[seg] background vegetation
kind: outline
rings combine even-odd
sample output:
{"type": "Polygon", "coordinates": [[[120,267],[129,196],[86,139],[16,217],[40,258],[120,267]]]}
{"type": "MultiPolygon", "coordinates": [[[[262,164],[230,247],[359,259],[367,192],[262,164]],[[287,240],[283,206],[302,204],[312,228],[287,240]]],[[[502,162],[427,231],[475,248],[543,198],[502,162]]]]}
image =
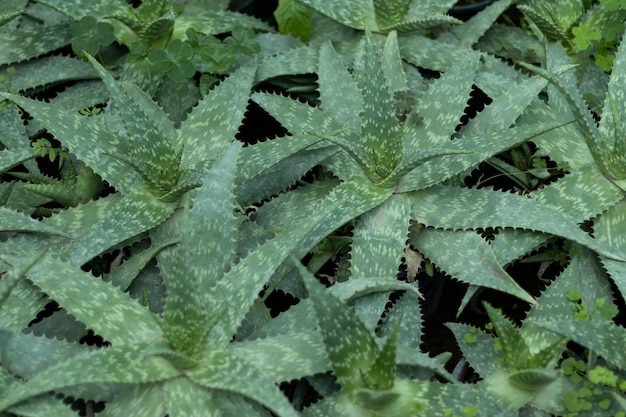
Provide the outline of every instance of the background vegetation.
{"type": "Polygon", "coordinates": [[[4,0],[0,5],[0,399],[0,416],[390,416],[626,416],[626,303],[626,47],[623,41],[626,4],[623,0],[503,0],[476,3],[471,10],[452,0],[281,0],[276,4],[219,0],[59,1],[4,0]]]}

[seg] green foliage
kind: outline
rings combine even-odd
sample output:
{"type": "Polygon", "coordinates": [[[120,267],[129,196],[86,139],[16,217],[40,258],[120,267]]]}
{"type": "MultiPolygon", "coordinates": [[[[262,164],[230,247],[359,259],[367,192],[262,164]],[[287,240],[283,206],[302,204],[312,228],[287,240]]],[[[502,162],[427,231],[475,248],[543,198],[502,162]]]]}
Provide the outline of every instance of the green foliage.
{"type": "Polygon", "coordinates": [[[626,295],[626,46],[623,40],[625,3],[618,0],[517,1],[522,18],[511,15],[512,0],[497,0],[464,23],[447,15],[456,1],[281,0],[274,14],[279,30],[258,18],[228,10],[227,0],[143,0],[136,8],[124,0],[0,1],[0,415],[69,416],[83,415],[122,416],[414,416],[618,415],[626,412],[626,366],[623,300],[626,295]],[[454,317],[444,333],[437,323],[454,317]]]}

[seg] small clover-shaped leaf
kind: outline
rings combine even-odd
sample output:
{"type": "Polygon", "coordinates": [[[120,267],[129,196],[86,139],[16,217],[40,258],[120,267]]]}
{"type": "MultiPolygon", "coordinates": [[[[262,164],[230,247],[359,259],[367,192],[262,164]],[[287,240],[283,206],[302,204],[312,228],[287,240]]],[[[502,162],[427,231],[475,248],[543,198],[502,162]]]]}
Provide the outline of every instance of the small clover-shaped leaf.
{"type": "Polygon", "coordinates": [[[216,37],[209,37],[206,41],[206,45],[201,49],[199,54],[200,58],[208,64],[209,73],[225,73],[230,67],[236,58],[237,56],[231,48],[226,48],[216,37]]]}
{"type": "Polygon", "coordinates": [[[592,45],[593,41],[597,41],[601,39],[602,35],[598,32],[592,29],[592,27],[588,25],[581,25],[573,28],[571,33],[575,36],[572,41],[575,47],[580,51],[584,50],[592,45]]]}
{"type": "Polygon", "coordinates": [[[99,51],[101,47],[111,44],[115,40],[114,31],[114,27],[110,24],[106,22],[98,22],[93,16],[84,16],[81,20],[70,25],[70,32],[72,36],[72,49],[76,55],[81,57],[84,51],[91,55],[96,55],[99,51]]]}
{"type": "Polygon", "coordinates": [[[148,58],[152,65],[156,73],[165,74],[175,81],[182,81],[194,75],[195,71],[195,67],[192,61],[193,51],[192,46],[177,39],[171,41],[166,50],[155,50],[149,53],[148,58]]]}
{"type": "Polygon", "coordinates": [[[224,45],[232,48],[233,51],[248,55],[255,53],[260,52],[260,46],[256,38],[253,30],[248,28],[240,28],[233,30],[232,35],[224,40],[224,45]]]}

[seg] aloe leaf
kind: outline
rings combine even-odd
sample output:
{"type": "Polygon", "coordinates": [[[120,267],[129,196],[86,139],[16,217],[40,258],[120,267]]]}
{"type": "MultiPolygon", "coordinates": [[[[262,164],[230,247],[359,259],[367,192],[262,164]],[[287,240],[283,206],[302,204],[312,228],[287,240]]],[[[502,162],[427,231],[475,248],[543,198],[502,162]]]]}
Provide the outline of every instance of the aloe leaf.
{"type": "Polygon", "coordinates": [[[29,262],[14,268],[2,275],[2,280],[0,280],[0,307],[4,304],[6,300],[19,281],[33,264],[35,263],[44,255],[45,250],[40,251],[32,257],[29,262]]]}
{"type": "Polygon", "coordinates": [[[237,170],[235,182],[237,186],[235,192],[238,202],[244,206],[261,200],[284,190],[293,184],[315,165],[338,151],[335,147],[321,147],[317,144],[322,140],[318,137],[309,135],[296,135],[262,142],[242,149],[241,159],[247,162],[237,170]]]}
{"type": "Polygon", "coordinates": [[[530,71],[538,74],[548,80],[558,91],[565,99],[570,106],[576,117],[577,122],[583,131],[586,142],[596,161],[601,167],[604,156],[610,150],[605,148],[606,144],[602,145],[598,142],[602,137],[591,114],[575,86],[566,84],[556,75],[544,69],[521,62],[519,64],[530,71]]]}
{"type": "Polygon", "coordinates": [[[403,126],[403,132],[404,152],[407,153],[426,149],[449,141],[464,112],[471,89],[478,64],[479,54],[468,54],[460,60],[459,64],[452,67],[430,85],[403,126]]]}
{"type": "Polygon", "coordinates": [[[60,363],[41,372],[23,384],[16,384],[6,391],[0,401],[0,410],[4,410],[9,407],[27,399],[51,391],[82,384],[105,383],[146,383],[160,381],[178,376],[181,372],[164,359],[157,356],[145,357],[145,345],[127,345],[96,350],[60,363]]]}
{"type": "MultiPolygon", "coordinates": [[[[211,307],[212,311],[223,313],[218,326],[213,328],[207,340],[211,345],[225,343],[232,337],[262,288],[291,252],[296,251],[303,240],[308,238],[321,239],[315,232],[327,222],[335,218],[335,213],[325,211],[334,205],[324,205],[325,210],[316,210],[301,224],[292,227],[261,245],[229,270],[208,295],[206,305],[211,307]],[[242,276],[247,277],[245,292],[241,287],[233,284],[233,282],[238,282],[242,276]],[[231,305],[238,305],[239,309],[231,309],[231,305]]],[[[326,230],[325,235],[330,231],[326,230]]]]}
{"type": "Polygon", "coordinates": [[[284,75],[303,74],[312,73],[316,72],[318,65],[318,48],[308,46],[293,47],[275,54],[265,57],[260,60],[255,80],[255,85],[265,80],[284,75]]]}
{"type": "Polygon", "coordinates": [[[167,409],[167,414],[171,417],[181,417],[185,416],[194,417],[199,417],[203,416],[210,417],[217,417],[221,416],[216,395],[212,392],[194,383],[187,378],[183,377],[179,377],[168,380],[163,383],[163,389],[165,396],[165,402],[167,409]]]}
{"type": "Polygon", "coordinates": [[[441,25],[450,24],[460,24],[461,21],[451,16],[445,15],[431,15],[433,16],[422,17],[403,21],[382,29],[386,32],[394,30],[402,33],[409,32],[415,32],[441,25]]]}
{"type": "Polygon", "coordinates": [[[63,230],[36,220],[19,212],[1,207],[0,208],[0,230],[5,231],[15,231],[34,232],[50,234],[58,236],[67,236],[66,232],[63,230]]]}
{"type": "Polygon", "coordinates": [[[29,27],[25,29],[12,32],[0,33],[0,65],[4,65],[27,60],[55,50],[69,44],[71,40],[71,36],[67,24],[62,24],[58,25],[37,25],[29,27]]]}
{"type": "Polygon", "coordinates": [[[346,127],[339,123],[335,119],[319,109],[284,96],[265,93],[253,93],[251,98],[264,109],[291,133],[295,135],[308,134],[313,134],[325,132],[328,134],[335,132],[340,133],[350,131],[346,127]]]}
{"type": "Polygon", "coordinates": [[[177,146],[183,146],[183,165],[190,167],[201,161],[214,160],[227,149],[231,142],[235,140],[235,136],[242,122],[250,94],[256,68],[250,66],[239,69],[207,94],[192,111],[178,130],[178,135],[175,142],[177,146]]]}
{"type": "Polygon", "coordinates": [[[622,41],[616,53],[600,123],[599,129],[600,137],[607,151],[608,163],[611,167],[611,171],[619,179],[626,179],[626,168],[623,167],[626,162],[626,116],[626,85],[626,42],[622,41]]]}
{"type": "Polygon", "coordinates": [[[29,160],[34,158],[33,148],[17,148],[15,149],[5,149],[0,152],[0,173],[4,172],[29,160]]]}
{"type": "Polygon", "coordinates": [[[493,26],[496,20],[504,11],[508,9],[514,0],[501,0],[489,5],[471,18],[462,25],[451,27],[449,33],[453,37],[455,41],[466,47],[470,47],[479,41],[479,40],[485,33],[489,29],[493,26]]]}
{"type": "Polygon", "coordinates": [[[69,112],[56,106],[14,95],[0,93],[0,94],[14,102],[24,109],[43,125],[82,161],[122,193],[128,193],[132,188],[133,183],[139,178],[125,163],[104,154],[107,153],[124,155],[129,153],[128,145],[121,138],[116,136],[99,123],[73,112],[69,112]]]}
{"type": "Polygon", "coordinates": [[[374,361],[369,369],[363,376],[368,388],[375,390],[389,390],[393,388],[396,375],[396,355],[401,319],[397,319],[390,333],[383,344],[378,351],[374,361]]]}
{"type": "Polygon", "coordinates": [[[87,80],[97,78],[97,74],[91,66],[87,63],[78,59],[59,55],[53,55],[13,66],[16,68],[16,75],[11,80],[10,86],[13,91],[23,91],[49,85],[78,80],[87,80]]]}
{"type": "Polygon", "coordinates": [[[500,341],[499,346],[501,347],[503,356],[503,365],[514,370],[519,370],[525,368],[524,360],[526,360],[528,355],[528,348],[526,343],[522,337],[520,329],[514,325],[511,321],[500,312],[485,302],[484,304],[485,309],[494,328],[497,333],[497,337],[500,341]]]}
{"type": "MultiPolygon", "coordinates": [[[[109,72],[104,69],[94,58],[87,54],[87,57],[107,87],[117,110],[123,121],[129,141],[130,156],[141,161],[149,162],[163,169],[173,163],[172,157],[175,153],[167,138],[157,129],[158,125],[153,122],[156,117],[149,117],[143,109],[118,85],[109,72]]],[[[155,106],[148,108],[153,111],[155,106]]],[[[161,117],[167,118],[162,112],[161,117]]],[[[135,91],[135,95],[141,94],[135,91]]]]}
{"type": "Polygon", "coordinates": [[[26,380],[33,378],[37,374],[59,363],[83,354],[90,350],[87,346],[76,343],[70,343],[56,339],[51,339],[44,337],[39,337],[29,334],[10,332],[0,329],[0,356],[4,368],[26,380]]]}
{"type": "Polygon", "coordinates": [[[16,282],[8,296],[0,306],[0,328],[12,331],[21,331],[27,328],[33,318],[41,311],[42,311],[49,300],[39,289],[26,279],[21,279],[16,282]]]}
{"type": "Polygon", "coordinates": [[[401,178],[395,192],[403,192],[419,190],[441,182],[478,164],[497,154],[552,130],[562,127],[564,123],[547,123],[534,126],[523,126],[485,133],[478,136],[468,137],[453,141],[427,151],[432,155],[440,154],[441,156],[427,160],[401,178]]]}
{"type": "Polygon", "coordinates": [[[539,304],[533,307],[526,317],[523,327],[524,331],[523,336],[527,343],[531,353],[536,354],[541,350],[563,339],[561,335],[550,334],[544,329],[533,326],[533,322],[558,321],[565,321],[571,319],[574,313],[573,308],[578,304],[568,298],[570,291],[575,290],[579,291],[581,295],[580,301],[589,306],[595,306],[598,299],[610,300],[612,296],[606,284],[606,275],[596,260],[592,252],[576,244],[570,253],[571,260],[567,267],[543,293],[539,299],[539,304]]]}
{"type": "Polygon", "coordinates": [[[626,330],[622,327],[616,325],[612,322],[608,320],[595,319],[586,321],[573,321],[575,320],[534,322],[535,325],[549,330],[566,337],[572,341],[592,350],[597,354],[601,356],[608,362],[622,369],[626,368],[626,354],[621,347],[626,337],[626,330]]]}
{"type": "Polygon", "coordinates": [[[400,139],[400,127],[395,116],[395,109],[384,78],[383,67],[379,50],[369,35],[366,36],[362,52],[356,54],[355,65],[355,77],[363,91],[364,106],[362,117],[362,125],[360,144],[365,150],[363,157],[369,164],[365,167],[378,171],[391,172],[402,155],[400,139]]]}
{"type": "Polygon", "coordinates": [[[264,338],[260,338],[250,341],[244,341],[231,344],[230,349],[233,354],[242,358],[255,358],[256,367],[266,376],[275,382],[291,380],[328,371],[331,367],[325,348],[324,343],[317,332],[303,330],[291,333],[264,338]]]}
{"type": "Polygon", "coordinates": [[[60,3],[53,0],[42,0],[40,3],[44,4],[58,11],[75,20],[79,20],[83,17],[88,16],[111,16],[119,13],[121,14],[125,14],[130,12],[128,5],[112,0],[106,0],[96,3],[85,0],[78,0],[70,3],[66,2],[62,2],[60,3]]]}
{"type": "Polygon", "coordinates": [[[297,268],[312,299],[320,330],[335,374],[344,391],[351,393],[363,386],[361,372],[367,372],[370,368],[378,353],[378,348],[371,333],[352,311],[338,299],[326,291],[304,267],[296,263],[297,268]]]}
{"type": "Polygon", "coordinates": [[[515,296],[532,304],[536,304],[535,299],[516,283],[510,275],[501,267],[488,243],[475,232],[471,231],[459,231],[424,229],[416,233],[412,233],[409,237],[411,244],[441,269],[455,278],[467,283],[495,289],[515,296]]]}
{"type": "Polygon", "coordinates": [[[335,120],[345,126],[349,126],[353,131],[358,132],[361,126],[361,122],[360,115],[363,110],[364,103],[362,94],[357,84],[345,67],[339,56],[330,43],[324,43],[320,48],[319,55],[318,70],[320,99],[321,103],[321,109],[328,114],[332,114],[335,120]]]}
{"type": "Polygon", "coordinates": [[[469,189],[437,185],[428,189],[413,193],[413,215],[415,220],[426,225],[438,228],[459,230],[492,227],[510,227],[550,233],[575,241],[612,259],[621,260],[622,256],[601,245],[584,232],[574,223],[552,208],[519,195],[482,189],[469,189]],[[441,213],[440,207],[447,207],[446,213],[441,213]]]}
{"type": "Polygon", "coordinates": [[[159,200],[149,191],[144,188],[140,188],[135,192],[124,197],[111,207],[107,216],[100,220],[81,241],[70,257],[73,265],[81,265],[120,242],[153,228],[169,217],[177,206],[176,202],[170,203],[159,200]]]}
{"type": "MultiPolygon", "coordinates": [[[[114,344],[132,341],[138,342],[157,338],[160,334],[160,328],[154,316],[145,308],[110,284],[94,278],[91,274],[47,254],[26,271],[26,278],[32,282],[79,320],[107,340],[114,344]],[[105,301],[109,307],[105,313],[92,306],[101,304],[105,301]],[[58,285],[58,277],[63,277],[66,283],[62,286],[58,285]]],[[[2,254],[1,259],[18,268],[23,264],[25,257],[21,254],[2,254]]]]}
{"type": "Polygon", "coordinates": [[[15,415],[31,417],[44,417],[53,415],[57,417],[76,417],[76,411],[72,410],[71,406],[56,398],[55,396],[50,395],[48,396],[40,396],[35,399],[29,399],[29,401],[20,403],[9,408],[9,412],[15,415]]]}
{"type": "Polygon", "coordinates": [[[296,413],[287,400],[270,379],[263,374],[249,362],[224,350],[215,348],[206,353],[204,361],[197,367],[188,371],[187,375],[191,380],[204,387],[224,391],[235,393],[255,401],[264,406],[280,417],[297,417],[296,413]]]}
{"type": "MultiPolygon", "coordinates": [[[[377,278],[383,280],[396,281],[396,276],[406,244],[411,206],[410,199],[405,195],[397,194],[392,196],[380,205],[360,216],[354,228],[350,254],[351,259],[350,274],[350,281],[359,280],[369,280],[377,278]]],[[[365,300],[360,300],[355,305],[355,310],[360,318],[371,331],[375,328],[388,300],[388,294],[383,293],[370,296],[365,300]]]]}
{"type": "Polygon", "coordinates": [[[166,380],[163,385],[159,384],[140,384],[130,385],[119,395],[112,401],[107,403],[103,411],[98,413],[99,417],[116,417],[127,414],[137,417],[163,417],[167,412],[165,405],[164,388],[168,383],[166,380]],[[141,397],[142,401],[136,399],[141,397]]]}
{"type": "Polygon", "coordinates": [[[363,29],[368,28],[375,31],[378,27],[374,8],[371,1],[359,0],[351,0],[347,2],[316,0],[303,0],[301,3],[338,22],[346,26],[356,29],[363,29]]]}
{"type": "Polygon", "coordinates": [[[178,256],[167,282],[168,293],[164,315],[163,328],[171,345],[176,351],[192,356],[210,329],[208,325],[215,325],[215,316],[220,314],[220,310],[210,311],[208,300],[218,279],[232,266],[236,252],[237,219],[234,214],[234,206],[232,200],[235,170],[240,146],[234,143],[212,167],[194,201],[193,208],[184,214],[181,235],[181,242],[178,246],[178,256]],[[190,295],[189,288],[195,288],[190,295]]]}
{"type": "MultiPolygon", "coordinates": [[[[625,197],[622,190],[605,176],[596,164],[590,164],[574,170],[561,179],[542,188],[534,195],[535,199],[560,211],[575,222],[582,222],[600,214],[616,204],[625,197]]],[[[597,239],[601,238],[596,234],[597,239]]]]}
{"type": "Polygon", "coordinates": [[[410,1],[404,0],[393,0],[389,1],[379,0],[374,0],[373,3],[377,22],[380,27],[388,27],[403,20],[408,11],[410,5],[410,1]]]}
{"type": "Polygon", "coordinates": [[[513,125],[522,113],[546,86],[547,81],[539,77],[534,77],[523,81],[515,86],[511,87],[504,93],[494,98],[492,103],[482,111],[467,125],[460,132],[462,136],[474,136],[484,132],[496,131],[513,125]]]}

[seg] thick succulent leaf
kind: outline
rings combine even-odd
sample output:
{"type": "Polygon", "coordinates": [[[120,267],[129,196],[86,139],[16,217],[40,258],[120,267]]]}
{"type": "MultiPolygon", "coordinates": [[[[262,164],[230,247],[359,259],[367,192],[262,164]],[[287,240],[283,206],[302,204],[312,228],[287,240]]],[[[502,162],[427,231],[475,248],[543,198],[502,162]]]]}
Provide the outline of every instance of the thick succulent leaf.
{"type": "Polygon", "coordinates": [[[404,153],[407,153],[430,148],[430,147],[446,143],[451,138],[464,112],[478,65],[479,53],[465,55],[458,65],[453,66],[430,85],[428,89],[420,99],[413,112],[408,116],[403,128],[404,153]]]}
{"type": "Polygon", "coordinates": [[[400,331],[398,339],[398,345],[400,349],[404,345],[411,349],[419,350],[422,334],[422,315],[419,303],[419,294],[408,291],[402,295],[388,311],[381,326],[380,335],[385,337],[390,331],[390,327],[394,325],[397,320],[400,320],[400,331]]]}
{"type": "Polygon", "coordinates": [[[461,21],[451,16],[445,15],[435,15],[431,16],[421,17],[415,19],[407,20],[390,26],[386,28],[383,28],[385,33],[390,31],[407,32],[413,32],[434,27],[436,26],[448,24],[460,24],[461,21]]]}
{"type": "Polygon", "coordinates": [[[497,338],[500,342],[499,345],[502,349],[503,361],[503,365],[508,368],[514,370],[518,370],[525,369],[524,362],[528,356],[528,348],[526,342],[522,337],[520,329],[499,311],[488,304],[484,302],[484,306],[491,322],[497,334],[497,338]]]}
{"type": "Polygon", "coordinates": [[[107,403],[104,410],[97,415],[100,417],[117,417],[129,415],[136,417],[165,417],[166,411],[164,393],[161,384],[137,384],[130,385],[118,396],[112,401],[107,403]],[[141,397],[141,401],[136,400],[141,397]]]}
{"type": "Polygon", "coordinates": [[[361,153],[368,164],[367,168],[375,170],[380,175],[379,171],[390,172],[395,166],[402,153],[400,138],[400,127],[396,119],[394,106],[385,81],[379,49],[370,36],[366,36],[362,52],[357,53],[355,61],[355,77],[362,89],[364,102],[361,127],[360,144],[363,149],[361,153]]]}
{"type": "MultiPolygon", "coordinates": [[[[575,222],[582,222],[590,218],[597,216],[616,204],[625,197],[623,191],[603,174],[596,164],[589,164],[573,171],[557,181],[541,189],[534,195],[535,199],[560,211],[575,222]]],[[[596,238],[600,239],[600,236],[596,234],[596,238]]]]}
{"type": "MultiPolygon", "coordinates": [[[[362,180],[354,179],[351,181],[342,183],[331,191],[326,198],[317,205],[308,207],[307,213],[313,213],[308,216],[316,216],[320,210],[327,214],[294,248],[292,253],[295,257],[302,258],[319,242],[335,230],[352,220],[382,203],[391,196],[393,190],[374,187],[362,180]]],[[[277,279],[284,277],[293,267],[290,262],[286,262],[274,273],[277,279]]]]}
{"type": "MultiPolygon", "coordinates": [[[[207,304],[214,313],[222,314],[218,326],[214,327],[207,340],[210,345],[227,343],[235,332],[259,293],[270,278],[290,254],[294,253],[298,256],[304,256],[304,253],[300,254],[300,248],[304,244],[304,251],[308,251],[315,243],[349,219],[344,220],[341,224],[333,224],[331,229],[325,228],[326,224],[331,223],[346,212],[346,210],[337,210],[339,204],[344,205],[346,201],[335,201],[333,193],[327,199],[321,202],[323,210],[316,208],[301,224],[295,225],[260,246],[230,269],[211,291],[207,304]],[[245,283],[245,289],[239,284],[234,286],[234,282],[241,283],[241,277],[247,277],[245,283]],[[231,305],[238,305],[239,309],[232,309],[231,305]]],[[[356,205],[356,209],[362,209],[361,205],[356,205]]]]}
{"type": "Polygon", "coordinates": [[[318,333],[303,330],[287,334],[234,343],[230,347],[232,353],[244,359],[254,358],[256,367],[267,377],[276,382],[287,381],[319,373],[324,373],[332,368],[322,339],[318,333]]]}
{"type": "Polygon", "coordinates": [[[253,93],[251,98],[264,109],[291,133],[295,135],[321,133],[325,132],[330,133],[336,132],[341,133],[348,132],[348,128],[344,126],[327,114],[319,109],[293,99],[279,95],[263,93],[253,93]]]}
{"type": "Polygon", "coordinates": [[[183,165],[189,167],[201,161],[217,159],[234,140],[243,119],[253,82],[256,67],[250,66],[239,69],[207,94],[192,111],[178,130],[176,145],[184,147],[183,156],[183,165]]]}
{"type": "Polygon", "coordinates": [[[522,126],[510,129],[509,128],[476,136],[462,138],[429,150],[432,155],[442,155],[434,158],[426,158],[426,162],[422,163],[415,169],[404,175],[396,188],[396,192],[404,192],[418,190],[425,188],[443,181],[454,175],[462,172],[497,154],[529,140],[544,133],[563,126],[563,123],[553,123],[528,126],[522,126]]]}
{"type": "Polygon", "coordinates": [[[14,66],[16,70],[16,75],[11,80],[11,87],[12,91],[23,91],[49,85],[76,80],[84,80],[97,78],[97,74],[91,66],[87,63],[78,59],[60,55],[54,55],[33,60],[14,66]]]}
{"type": "Polygon", "coordinates": [[[609,147],[612,143],[608,144],[604,141],[588,108],[580,94],[577,90],[575,85],[570,85],[565,83],[556,75],[546,70],[530,65],[523,63],[519,63],[525,68],[540,75],[549,81],[567,101],[576,117],[576,120],[584,133],[587,144],[595,159],[598,164],[602,165],[603,158],[607,157],[610,151],[609,147]]]}
{"type": "MultiPolygon", "coordinates": [[[[89,273],[49,255],[42,258],[26,272],[26,277],[74,316],[98,334],[115,345],[119,343],[134,343],[154,339],[160,336],[160,328],[156,318],[145,308],[113,286],[94,277],[89,273]],[[57,285],[61,276],[64,282],[63,286],[57,285]]],[[[18,268],[25,262],[31,261],[21,253],[14,254],[2,254],[1,259],[18,268]]]]}
{"type": "Polygon", "coordinates": [[[273,32],[275,29],[264,21],[253,16],[228,10],[207,10],[207,7],[202,4],[198,4],[186,8],[184,13],[177,15],[172,38],[177,39],[184,38],[187,30],[191,28],[200,33],[207,35],[216,35],[231,32],[235,29],[242,28],[247,28],[256,29],[262,31],[273,32]]]}
{"type": "Polygon", "coordinates": [[[539,300],[539,304],[533,307],[526,317],[523,327],[523,336],[526,341],[531,353],[536,354],[541,350],[563,339],[561,335],[550,334],[544,329],[533,326],[534,321],[565,321],[572,318],[576,303],[568,299],[569,291],[576,290],[580,292],[582,301],[588,306],[595,306],[598,299],[610,300],[612,296],[606,282],[607,277],[600,267],[592,252],[576,245],[570,252],[571,260],[567,267],[550,285],[542,294],[539,300]]]}
{"type": "Polygon", "coordinates": [[[611,165],[617,178],[622,179],[626,179],[626,168],[623,167],[626,162],[626,60],[626,43],[622,40],[616,53],[609,83],[608,90],[604,104],[599,129],[600,137],[604,143],[603,147],[612,152],[608,153],[607,157],[611,159],[611,165]]]}
{"type": "Polygon", "coordinates": [[[345,391],[351,393],[364,385],[361,374],[369,370],[378,353],[378,348],[372,334],[351,310],[336,297],[328,293],[304,267],[297,263],[296,267],[300,273],[313,303],[320,329],[335,375],[345,391]]]}
{"type": "Polygon", "coordinates": [[[234,177],[240,146],[233,143],[215,164],[205,178],[202,186],[198,191],[191,210],[186,209],[181,230],[181,241],[177,248],[178,254],[172,274],[167,281],[167,299],[162,326],[172,348],[181,353],[193,355],[210,330],[210,326],[214,325],[219,311],[213,311],[207,308],[210,304],[212,289],[234,262],[236,257],[238,220],[234,214],[234,205],[232,199],[234,184],[234,177]]]}
{"type": "Polygon", "coordinates": [[[392,0],[388,1],[380,0],[373,0],[377,24],[381,27],[389,27],[403,20],[409,9],[410,1],[404,0],[392,0]]]}
{"type": "MultiPolygon", "coordinates": [[[[125,129],[128,136],[130,153],[126,156],[139,159],[140,161],[149,162],[164,170],[168,168],[174,161],[176,153],[168,139],[159,129],[159,125],[153,122],[158,119],[163,118],[167,119],[164,113],[154,104],[144,109],[115,81],[111,74],[92,57],[87,54],[87,57],[107,87],[116,109],[124,124],[125,129]],[[155,114],[157,110],[161,114],[155,114]]],[[[145,105],[150,100],[147,96],[140,102],[145,105]]],[[[134,96],[142,95],[135,86],[134,96]]],[[[134,87],[126,86],[127,91],[134,87]]]]}
{"type": "Polygon", "coordinates": [[[404,66],[399,52],[397,32],[393,31],[387,36],[381,55],[381,62],[384,75],[389,93],[393,95],[399,92],[407,92],[409,89],[408,81],[404,70],[404,66]]]}
{"type": "Polygon", "coordinates": [[[0,357],[2,362],[2,366],[14,374],[28,380],[32,378],[37,374],[59,363],[83,354],[89,350],[88,346],[75,343],[70,343],[56,339],[51,339],[44,337],[39,337],[29,334],[11,332],[0,329],[0,357]]]}
{"type": "Polygon", "coordinates": [[[336,1],[318,0],[304,0],[300,2],[322,14],[346,26],[353,28],[362,30],[366,28],[375,31],[378,27],[376,20],[375,10],[371,1],[363,0],[336,1]]]}
{"type": "Polygon", "coordinates": [[[23,278],[28,269],[38,261],[44,254],[46,250],[41,250],[30,258],[29,262],[27,262],[11,269],[2,275],[2,280],[0,280],[0,306],[3,306],[6,300],[21,278],[23,278]]]}
{"type": "Polygon", "coordinates": [[[448,230],[438,230],[426,228],[416,233],[410,233],[410,244],[417,249],[442,270],[449,274],[453,277],[469,284],[495,289],[515,296],[532,304],[536,304],[535,299],[516,283],[513,279],[499,264],[489,244],[474,231],[448,230]]]}
{"type": "Polygon", "coordinates": [[[462,323],[446,323],[446,325],[453,333],[457,343],[464,357],[478,374],[483,377],[492,374],[501,368],[500,361],[502,357],[502,352],[494,350],[494,340],[492,335],[488,334],[482,330],[462,323]]]}
{"type": "Polygon", "coordinates": [[[140,188],[132,194],[125,196],[110,207],[106,217],[100,220],[81,241],[70,257],[73,265],[81,265],[115,245],[127,239],[131,238],[156,226],[169,217],[177,206],[177,202],[165,202],[158,199],[149,191],[145,188],[140,188]]]}
{"type": "Polygon", "coordinates": [[[41,3],[59,11],[67,16],[72,18],[75,20],[79,20],[83,17],[88,16],[111,16],[118,13],[123,14],[130,13],[129,6],[123,3],[118,2],[114,0],[107,0],[96,2],[91,2],[87,0],[80,0],[69,2],[59,2],[52,0],[42,0],[41,3]]]}
{"type": "Polygon", "coordinates": [[[67,24],[62,24],[58,25],[39,25],[31,26],[22,30],[4,33],[0,33],[0,65],[4,65],[24,61],[55,50],[60,48],[70,43],[71,37],[67,24]]]}
{"type": "Polygon", "coordinates": [[[319,180],[311,184],[307,184],[280,195],[261,206],[256,212],[255,223],[274,235],[287,229],[292,225],[299,224],[308,217],[310,208],[314,206],[327,197],[330,192],[340,184],[338,180],[332,179],[330,180],[319,180]]]}
{"type": "Polygon", "coordinates": [[[263,374],[249,362],[222,349],[213,349],[208,351],[202,363],[197,367],[188,371],[187,375],[191,380],[204,387],[238,394],[250,399],[268,408],[279,417],[297,417],[296,413],[287,400],[271,380],[263,374]]]}
{"type": "Polygon", "coordinates": [[[325,113],[333,115],[334,119],[344,126],[349,126],[353,131],[358,132],[361,127],[361,122],[360,115],[364,108],[363,96],[357,84],[345,67],[339,56],[330,43],[325,43],[320,47],[318,69],[318,78],[321,108],[325,113]]]}
{"type": "MultiPolygon", "coordinates": [[[[350,254],[350,281],[359,280],[370,280],[378,278],[382,281],[395,282],[397,273],[406,244],[411,206],[409,198],[401,193],[392,196],[382,204],[360,216],[354,228],[350,254]]],[[[370,297],[355,304],[356,313],[371,331],[375,328],[388,300],[388,294],[382,293],[370,297]]]]}
{"type": "Polygon", "coordinates": [[[76,417],[79,415],[76,410],[72,410],[70,405],[66,404],[61,400],[52,395],[40,396],[36,398],[10,407],[8,411],[13,415],[17,415],[21,417],[45,417],[49,416],[62,417],[76,417]]]}
{"type": "Polygon", "coordinates": [[[437,185],[427,189],[412,193],[413,205],[413,218],[421,223],[438,228],[455,230],[494,227],[509,227],[551,233],[574,241],[612,259],[623,260],[623,255],[601,245],[559,212],[545,205],[521,195],[494,191],[486,189],[471,189],[437,185]],[[446,207],[446,211],[442,213],[440,207],[446,207]]]}
{"type": "Polygon", "coordinates": [[[626,368],[626,353],[623,348],[623,344],[626,337],[626,329],[607,320],[595,319],[584,321],[576,321],[572,320],[536,322],[534,324],[564,336],[581,345],[592,350],[597,354],[601,356],[608,362],[622,369],[626,368]]]}
{"type": "Polygon", "coordinates": [[[34,158],[33,148],[17,148],[15,149],[5,149],[0,152],[0,173],[7,171],[17,166],[30,159],[34,158]]]}
{"type": "Polygon", "coordinates": [[[375,359],[368,370],[363,376],[368,388],[374,390],[389,390],[393,388],[396,376],[396,355],[400,326],[402,319],[400,318],[394,323],[391,331],[384,343],[377,352],[375,359]]]}
{"type": "Polygon", "coordinates": [[[0,207],[0,231],[16,231],[33,232],[50,234],[58,236],[67,236],[66,231],[57,227],[43,223],[21,213],[16,211],[0,207]]]}
{"type": "Polygon", "coordinates": [[[500,0],[482,10],[467,21],[462,25],[451,27],[449,33],[452,38],[457,42],[466,47],[470,47],[479,41],[480,38],[492,27],[496,20],[513,2],[513,0],[500,0]]]}
{"type": "Polygon", "coordinates": [[[168,380],[163,383],[163,388],[167,410],[167,414],[171,417],[220,417],[221,415],[216,399],[217,394],[194,383],[185,377],[179,377],[168,380]]]}
{"type": "Polygon", "coordinates": [[[0,328],[12,331],[21,331],[27,328],[33,318],[41,311],[42,311],[49,300],[45,296],[42,292],[26,279],[18,280],[8,296],[0,306],[0,328]]]}
{"type": "Polygon", "coordinates": [[[322,140],[318,136],[298,135],[263,142],[243,148],[241,159],[247,162],[237,170],[235,182],[237,186],[235,190],[235,194],[239,203],[245,206],[261,200],[286,189],[292,185],[308,171],[323,160],[337,152],[336,146],[320,147],[315,145],[322,140]]]}
{"type": "MultiPolygon", "coordinates": [[[[523,112],[546,86],[547,81],[540,77],[534,77],[523,81],[517,85],[511,87],[505,92],[497,97],[467,125],[460,132],[462,136],[474,136],[484,132],[489,132],[507,128],[515,123],[518,118],[523,112]]],[[[573,119],[566,119],[564,122],[569,121],[573,119]]]]}
{"type": "Polygon", "coordinates": [[[83,384],[104,383],[131,383],[136,384],[162,381],[179,375],[180,371],[164,359],[157,356],[145,356],[146,346],[142,344],[106,348],[93,351],[51,367],[39,373],[33,378],[22,384],[16,384],[6,391],[0,401],[0,410],[4,410],[8,407],[35,396],[51,391],[83,384]]]}
{"type": "Polygon", "coordinates": [[[120,137],[116,136],[99,123],[86,117],[53,105],[10,94],[0,93],[3,96],[16,103],[42,124],[75,155],[104,179],[121,192],[127,193],[132,189],[132,185],[138,178],[134,172],[124,163],[106,154],[116,154],[125,155],[129,154],[128,144],[120,137]]]}
{"type": "Polygon", "coordinates": [[[256,75],[255,85],[265,80],[285,75],[302,74],[308,74],[316,72],[318,61],[318,49],[308,46],[294,47],[282,52],[265,57],[261,59],[256,75]]]}

